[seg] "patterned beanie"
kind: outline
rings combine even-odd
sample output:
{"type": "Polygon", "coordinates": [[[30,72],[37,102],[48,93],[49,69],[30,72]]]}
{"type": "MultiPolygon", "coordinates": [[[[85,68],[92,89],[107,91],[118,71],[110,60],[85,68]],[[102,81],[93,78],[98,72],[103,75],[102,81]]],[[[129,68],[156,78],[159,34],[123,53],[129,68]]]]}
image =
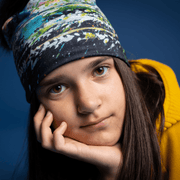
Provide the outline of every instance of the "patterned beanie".
{"type": "Polygon", "coordinates": [[[6,40],[10,48],[12,49],[16,68],[22,84],[26,92],[26,99],[30,104],[31,100],[32,94],[36,89],[41,80],[51,72],[64,64],[87,57],[96,56],[110,56],[117,57],[129,65],[126,58],[125,51],[122,47],[118,39],[118,37],[110,23],[96,4],[96,0],[30,0],[25,9],[21,12],[8,19],[3,26],[3,32],[6,40]]]}

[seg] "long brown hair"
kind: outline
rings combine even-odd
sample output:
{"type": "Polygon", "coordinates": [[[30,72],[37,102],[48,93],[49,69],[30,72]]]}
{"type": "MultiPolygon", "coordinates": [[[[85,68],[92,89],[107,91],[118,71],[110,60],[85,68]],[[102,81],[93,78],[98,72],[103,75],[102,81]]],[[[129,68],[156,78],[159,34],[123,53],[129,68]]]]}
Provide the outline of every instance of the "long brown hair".
{"type": "MultiPolygon", "coordinates": [[[[156,121],[159,116],[161,117],[161,126],[160,130],[162,131],[163,127],[164,116],[163,105],[165,95],[163,83],[158,73],[155,69],[151,67],[146,65],[141,65],[148,71],[142,72],[138,72],[134,73],[132,70],[127,68],[122,62],[117,59],[115,59],[116,68],[122,79],[124,87],[126,94],[126,100],[127,104],[122,137],[121,138],[122,151],[124,160],[122,168],[120,172],[119,179],[127,180],[134,179],[159,180],[161,179],[161,160],[159,147],[159,143],[157,138],[156,129],[156,121]],[[154,86],[156,90],[154,92],[154,86]]],[[[130,62],[131,66],[135,66],[138,62],[130,62]]]]}
{"type": "MultiPolygon", "coordinates": [[[[126,113],[123,128],[123,132],[120,141],[122,147],[123,159],[123,165],[120,171],[118,179],[129,180],[139,179],[152,180],[161,180],[161,162],[158,142],[156,132],[156,120],[160,117],[161,126],[160,127],[160,133],[163,129],[164,116],[163,105],[165,94],[163,83],[157,71],[152,67],[143,65],[147,70],[147,72],[140,72],[134,73],[125,63],[114,57],[116,68],[122,80],[126,94],[126,113]]],[[[95,166],[66,157],[60,154],[56,154],[47,150],[42,148],[40,143],[37,142],[34,129],[33,118],[39,106],[39,102],[35,94],[30,108],[28,140],[29,160],[29,169],[28,180],[34,180],[75,179],[83,180],[90,179],[98,179],[98,172],[95,166]]],[[[23,9],[29,0],[3,0],[0,5],[0,28],[9,17],[23,10],[23,9]]],[[[2,29],[0,29],[0,44],[5,50],[10,50],[6,42],[2,33],[2,29]]],[[[135,62],[129,62],[132,66],[138,64],[135,62]]]]}
{"type": "MultiPolygon", "coordinates": [[[[121,143],[123,156],[123,165],[119,172],[119,176],[118,179],[129,180],[135,179],[138,180],[144,179],[149,180],[161,180],[161,161],[158,141],[156,131],[156,121],[158,117],[161,117],[161,129],[163,129],[163,121],[164,115],[163,111],[164,93],[164,88],[163,83],[157,71],[149,66],[144,66],[147,70],[147,72],[140,72],[134,73],[125,63],[114,57],[115,66],[122,80],[124,86],[126,97],[126,112],[124,122],[122,135],[119,141],[121,143]],[[151,90],[155,88],[155,91],[151,90]]],[[[30,110],[29,133],[29,147],[28,145],[29,153],[29,171],[28,180],[51,180],[58,179],[62,180],[77,179],[88,180],[93,179],[98,179],[98,171],[96,167],[90,164],[72,159],[49,151],[41,147],[41,144],[37,142],[34,129],[33,118],[39,106],[39,102],[36,97],[36,95],[34,95],[30,110]]],[[[135,65],[137,62],[130,62],[131,66],[135,65]]]]}

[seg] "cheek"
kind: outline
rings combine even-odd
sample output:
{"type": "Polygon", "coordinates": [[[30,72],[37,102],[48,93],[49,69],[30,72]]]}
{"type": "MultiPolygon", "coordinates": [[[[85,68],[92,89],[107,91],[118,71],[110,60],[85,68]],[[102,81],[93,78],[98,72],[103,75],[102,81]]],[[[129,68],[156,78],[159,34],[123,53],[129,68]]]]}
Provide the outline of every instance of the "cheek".
{"type": "Polygon", "coordinates": [[[64,121],[68,124],[68,128],[72,128],[70,127],[75,125],[74,123],[74,119],[76,119],[76,116],[73,108],[72,107],[72,106],[67,107],[65,106],[61,107],[63,108],[59,108],[53,111],[54,120],[53,123],[54,128],[56,128],[60,125],[62,121],[64,121]]]}
{"type": "Polygon", "coordinates": [[[124,120],[125,113],[126,107],[126,102],[124,89],[121,79],[118,74],[119,73],[116,73],[113,79],[112,83],[113,91],[111,91],[111,107],[115,109],[116,113],[116,116],[117,114],[119,121],[120,119],[120,122],[121,126],[124,120]]]}
{"type": "Polygon", "coordinates": [[[52,112],[53,116],[53,127],[56,129],[61,123],[63,121],[67,122],[68,126],[70,127],[74,121],[72,120],[76,118],[76,112],[74,104],[73,106],[73,102],[70,98],[66,98],[66,100],[65,101],[61,100],[57,101],[50,101],[47,103],[46,104],[46,108],[50,111],[52,112]]]}
{"type": "Polygon", "coordinates": [[[117,105],[122,107],[119,108],[125,107],[125,94],[123,85],[120,76],[119,78],[119,74],[115,71],[113,75],[114,75],[112,79],[111,78],[110,83],[108,87],[107,86],[108,90],[108,93],[110,98],[111,98],[113,105],[117,105]]]}

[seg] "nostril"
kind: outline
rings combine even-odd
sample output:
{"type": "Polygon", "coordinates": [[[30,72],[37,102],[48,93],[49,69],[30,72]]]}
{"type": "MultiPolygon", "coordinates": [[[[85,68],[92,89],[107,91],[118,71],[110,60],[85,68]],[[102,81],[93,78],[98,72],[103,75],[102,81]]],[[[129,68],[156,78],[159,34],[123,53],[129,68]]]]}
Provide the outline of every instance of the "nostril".
{"type": "Polygon", "coordinates": [[[82,110],[82,109],[81,107],[80,109],[79,105],[77,109],[78,113],[86,115],[92,113],[84,110],[82,110]]]}
{"type": "Polygon", "coordinates": [[[96,109],[100,107],[102,102],[100,97],[101,97],[97,91],[98,86],[94,86],[94,83],[89,83],[89,80],[88,83],[81,80],[78,84],[77,89],[75,96],[77,109],[78,113],[83,114],[88,114],[93,113],[96,109]]]}
{"type": "Polygon", "coordinates": [[[82,104],[77,106],[77,109],[78,113],[83,114],[88,114],[92,113],[101,106],[99,105],[101,104],[95,103],[91,103],[87,104],[82,104]]]}

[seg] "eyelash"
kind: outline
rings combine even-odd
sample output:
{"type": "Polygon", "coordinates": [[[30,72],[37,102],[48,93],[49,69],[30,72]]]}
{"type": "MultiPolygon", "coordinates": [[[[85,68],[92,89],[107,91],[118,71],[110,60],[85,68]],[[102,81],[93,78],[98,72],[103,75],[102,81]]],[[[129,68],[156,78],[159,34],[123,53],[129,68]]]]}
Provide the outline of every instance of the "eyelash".
{"type": "Polygon", "coordinates": [[[50,87],[49,93],[52,94],[61,94],[66,88],[66,86],[62,84],[57,84],[59,85],[56,85],[51,88],[50,87]],[[52,89],[54,89],[58,87],[58,88],[61,87],[61,91],[60,92],[56,92],[52,89]]]}
{"type": "Polygon", "coordinates": [[[93,75],[96,76],[97,77],[101,77],[105,76],[107,72],[109,69],[109,67],[107,66],[101,66],[97,67],[93,72],[93,75]],[[104,70],[102,74],[96,75],[95,75],[95,71],[96,71],[101,68],[102,68],[104,69],[102,70],[104,70]]]}
{"type": "MultiPolygon", "coordinates": [[[[93,69],[93,76],[97,77],[101,77],[105,76],[107,72],[109,69],[109,67],[107,66],[101,66],[97,67],[94,71],[93,69]],[[99,69],[102,68],[103,69],[103,73],[98,75],[96,73],[97,70],[99,69]]],[[[66,91],[66,86],[62,84],[59,84],[55,85],[49,89],[51,90],[47,91],[50,93],[48,94],[54,94],[56,95],[61,94],[65,89],[66,91]],[[60,86],[61,90],[60,92],[56,92],[52,89],[54,89],[58,87],[59,88],[60,86]]]]}

